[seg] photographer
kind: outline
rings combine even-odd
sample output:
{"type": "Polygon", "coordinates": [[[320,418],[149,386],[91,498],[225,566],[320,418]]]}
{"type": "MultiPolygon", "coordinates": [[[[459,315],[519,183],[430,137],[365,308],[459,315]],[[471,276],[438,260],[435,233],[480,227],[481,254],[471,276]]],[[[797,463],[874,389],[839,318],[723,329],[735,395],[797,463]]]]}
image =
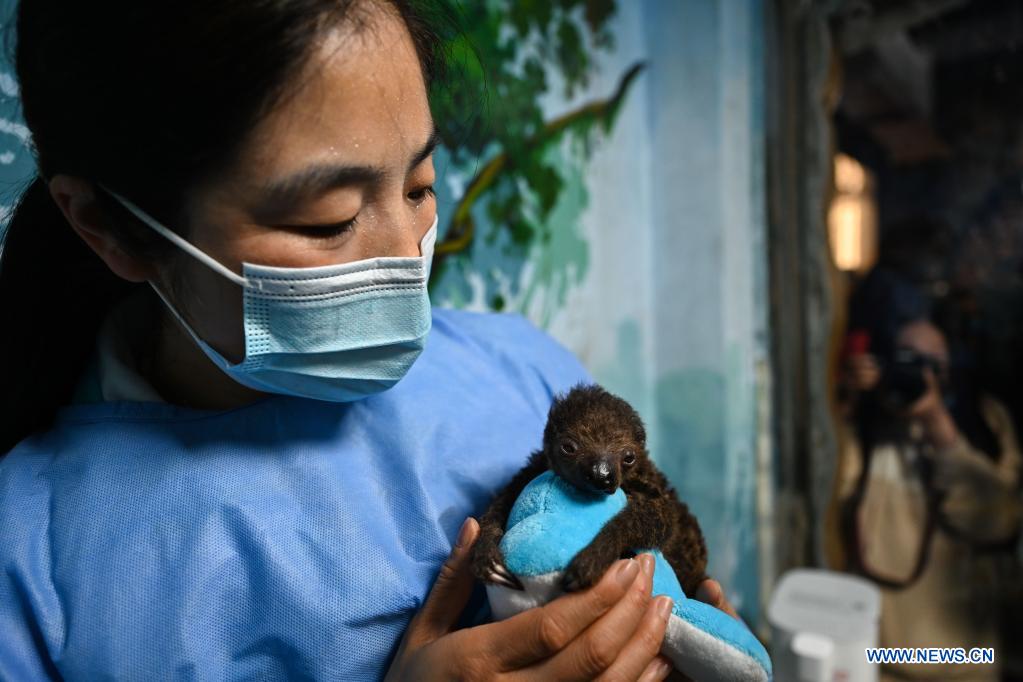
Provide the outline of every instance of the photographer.
{"type": "Polygon", "coordinates": [[[995,647],[995,665],[901,665],[883,669],[882,680],[919,679],[998,680],[1000,672],[999,602],[1007,588],[1006,577],[1020,518],[1018,491],[1021,457],[1011,418],[1002,404],[974,389],[971,373],[951,362],[947,338],[928,318],[926,304],[913,287],[883,271],[867,278],[854,301],[843,378],[846,419],[841,432],[836,489],[846,568],[872,580],[883,589],[879,646],[906,647],[995,647]]]}

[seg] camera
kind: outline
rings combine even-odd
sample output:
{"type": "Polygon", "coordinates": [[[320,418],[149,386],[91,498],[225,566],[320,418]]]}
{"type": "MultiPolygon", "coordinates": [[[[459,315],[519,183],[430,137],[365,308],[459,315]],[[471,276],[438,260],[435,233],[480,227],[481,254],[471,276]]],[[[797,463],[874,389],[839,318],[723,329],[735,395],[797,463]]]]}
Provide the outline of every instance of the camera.
{"type": "Polygon", "coordinates": [[[943,368],[939,361],[929,356],[910,349],[897,349],[890,361],[884,364],[880,383],[878,390],[882,404],[888,409],[894,412],[899,412],[906,409],[921,398],[927,390],[925,369],[930,368],[936,377],[941,377],[943,368]]]}

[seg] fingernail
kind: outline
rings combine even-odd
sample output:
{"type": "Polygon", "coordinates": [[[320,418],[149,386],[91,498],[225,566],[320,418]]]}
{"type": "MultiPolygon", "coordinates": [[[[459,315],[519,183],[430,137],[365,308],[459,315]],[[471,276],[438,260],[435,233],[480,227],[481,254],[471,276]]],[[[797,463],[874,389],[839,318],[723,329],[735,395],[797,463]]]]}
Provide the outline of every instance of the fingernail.
{"type": "Polygon", "coordinates": [[[628,559],[621,562],[620,566],[616,569],[615,578],[621,587],[628,587],[634,582],[639,570],[639,565],[634,559],[628,559]]]}
{"type": "Polygon", "coordinates": [[[652,577],[654,573],[655,560],[652,554],[642,554],[640,557],[644,573],[648,576],[652,577]]]}
{"type": "Polygon", "coordinates": [[[466,545],[469,539],[471,526],[472,517],[466,518],[461,527],[455,543],[455,548],[459,549],[466,545]]]}
{"type": "Polygon", "coordinates": [[[667,620],[672,611],[673,601],[670,597],[665,596],[661,596],[657,598],[655,607],[657,615],[663,620],[667,620]]]}
{"type": "Polygon", "coordinates": [[[661,659],[660,658],[654,671],[655,679],[662,680],[666,678],[673,671],[673,666],[665,660],[661,659]]]}

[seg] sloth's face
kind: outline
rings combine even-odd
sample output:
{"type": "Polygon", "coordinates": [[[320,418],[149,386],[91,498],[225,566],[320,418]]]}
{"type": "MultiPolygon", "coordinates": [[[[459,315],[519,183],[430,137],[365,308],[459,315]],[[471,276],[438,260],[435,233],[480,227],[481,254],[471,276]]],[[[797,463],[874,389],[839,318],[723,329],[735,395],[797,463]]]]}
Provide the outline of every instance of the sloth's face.
{"type": "Polygon", "coordinates": [[[578,385],[564,395],[553,400],[544,434],[544,447],[550,468],[556,473],[580,490],[601,494],[612,494],[641,469],[642,458],[647,457],[645,445],[645,429],[638,414],[627,402],[596,385],[578,385]]]}
{"type": "Polygon", "coordinates": [[[608,495],[613,494],[629,476],[634,469],[639,457],[645,454],[642,443],[638,443],[623,429],[604,429],[591,427],[584,429],[576,427],[563,430],[548,444],[547,451],[551,468],[559,475],[581,490],[608,495]]]}

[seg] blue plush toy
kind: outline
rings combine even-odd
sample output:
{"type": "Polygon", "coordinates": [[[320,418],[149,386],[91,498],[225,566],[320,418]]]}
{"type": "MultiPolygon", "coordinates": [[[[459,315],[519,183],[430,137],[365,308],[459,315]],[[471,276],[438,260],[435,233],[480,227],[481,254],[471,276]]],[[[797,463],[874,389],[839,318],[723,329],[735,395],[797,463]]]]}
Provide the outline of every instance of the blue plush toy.
{"type": "MultiPolygon", "coordinates": [[[[544,604],[560,594],[561,575],[574,556],[591,542],[605,523],[626,506],[626,496],[620,489],[610,495],[592,495],[582,492],[548,470],[536,478],[523,489],[512,509],[500,547],[504,555],[506,568],[518,578],[525,590],[519,591],[495,584],[487,584],[488,596],[495,618],[503,619],[529,608],[544,604]]],[[[771,662],[765,649],[745,625],[716,608],[686,597],[671,567],[660,553],[654,550],[656,565],[653,582],[653,595],[669,595],[675,602],[661,651],[679,670],[698,682],[769,682],[772,678],[771,662]]]]}

